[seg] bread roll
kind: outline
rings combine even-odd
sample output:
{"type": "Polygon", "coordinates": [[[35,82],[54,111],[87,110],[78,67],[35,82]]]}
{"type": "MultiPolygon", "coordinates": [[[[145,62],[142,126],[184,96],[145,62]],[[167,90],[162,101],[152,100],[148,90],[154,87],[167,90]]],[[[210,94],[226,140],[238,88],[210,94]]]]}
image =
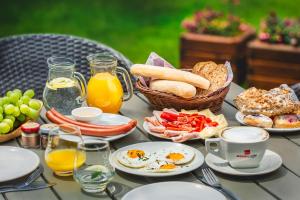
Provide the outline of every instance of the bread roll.
{"type": "Polygon", "coordinates": [[[204,89],[208,89],[210,85],[210,82],[206,79],[200,76],[193,73],[180,70],[166,67],[162,67],[149,65],[139,64],[133,64],[130,70],[132,74],[141,76],[150,77],[158,79],[162,79],[169,80],[185,82],[200,88],[204,89]]]}
{"type": "Polygon", "coordinates": [[[162,80],[155,80],[150,82],[150,89],[155,90],[162,92],[170,93],[184,98],[191,98],[195,96],[196,94],[196,89],[193,85],[183,82],[178,81],[162,80]]]}
{"type": "Polygon", "coordinates": [[[258,127],[267,128],[271,128],[273,126],[273,122],[272,119],[264,115],[260,114],[258,115],[246,115],[243,120],[245,124],[258,127]]]}
{"type": "Polygon", "coordinates": [[[292,115],[284,115],[276,116],[274,119],[274,128],[300,128],[300,115],[290,114],[292,115]]]}

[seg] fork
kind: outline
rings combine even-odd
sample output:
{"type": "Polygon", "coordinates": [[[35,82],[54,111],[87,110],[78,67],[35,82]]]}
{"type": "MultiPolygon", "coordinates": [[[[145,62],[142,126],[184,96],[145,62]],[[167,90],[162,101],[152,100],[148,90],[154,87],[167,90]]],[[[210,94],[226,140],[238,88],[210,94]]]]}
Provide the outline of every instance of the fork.
{"type": "Polygon", "coordinates": [[[240,198],[238,197],[232,192],[225,188],[223,188],[219,180],[210,168],[203,168],[202,171],[204,178],[203,177],[201,178],[202,182],[206,183],[206,184],[211,186],[216,189],[220,191],[229,197],[233,200],[240,200],[240,198]]]}
{"type": "Polygon", "coordinates": [[[25,187],[29,185],[34,181],[43,173],[44,169],[42,165],[39,165],[37,169],[23,181],[19,183],[15,184],[0,186],[0,189],[9,188],[21,188],[25,187]]]}

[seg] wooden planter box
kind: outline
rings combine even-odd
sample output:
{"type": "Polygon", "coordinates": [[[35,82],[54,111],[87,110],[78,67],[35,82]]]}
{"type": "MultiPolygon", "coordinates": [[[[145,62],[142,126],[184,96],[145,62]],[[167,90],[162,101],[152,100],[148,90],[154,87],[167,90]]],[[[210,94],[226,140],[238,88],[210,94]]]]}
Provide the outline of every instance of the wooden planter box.
{"type": "Polygon", "coordinates": [[[234,81],[240,83],[245,82],[246,72],[246,46],[247,42],[255,36],[255,31],[249,28],[249,30],[238,36],[232,37],[227,37],[210,35],[190,33],[182,33],[180,40],[180,63],[182,68],[192,68],[197,62],[204,61],[213,61],[217,63],[225,63],[226,60],[231,62],[232,67],[234,74],[234,81]]]}
{"type": "Polygon", "coordinates": [[[284,83],[291,85],[292,84],[300,82],[300,48],[282,44],[271,44],[262,42],[257,39],[253,41],[248,44],[248,57],[247,59],[249,71],[247,79],[250,86],[254,86],[260,88],[268,89],[276,87],[284,83]]]}

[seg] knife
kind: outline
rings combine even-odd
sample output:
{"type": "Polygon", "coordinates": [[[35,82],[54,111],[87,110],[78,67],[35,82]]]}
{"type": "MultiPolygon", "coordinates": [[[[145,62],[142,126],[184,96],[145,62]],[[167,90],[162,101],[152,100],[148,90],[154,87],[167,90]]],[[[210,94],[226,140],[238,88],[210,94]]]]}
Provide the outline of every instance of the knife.
{"type": "Polygon", "coordinates": [[[15,192],[23,191],[27,191],[43,189],[54,186],[57,183],[46,183],[42,181],[37,181],[27,186],[20,188],[16,188],[12,187],[3,189],[0,190],[0,193],[15,192]]]}

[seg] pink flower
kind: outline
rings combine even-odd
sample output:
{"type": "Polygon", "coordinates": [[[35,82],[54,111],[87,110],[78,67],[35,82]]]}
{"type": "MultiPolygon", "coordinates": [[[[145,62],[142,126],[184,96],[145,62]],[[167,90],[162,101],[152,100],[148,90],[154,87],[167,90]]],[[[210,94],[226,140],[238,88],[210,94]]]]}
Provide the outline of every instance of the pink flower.
{"type": "Polygon", "coordinates": [[[267,33],[262,32],[262,33],[259,34],[259,39],[262,41],[268,41],[266,40],[270,39],[270,35],[267,33]]]}
{"type": "Polygon", "coordinates": [[[191,32],[196,32],[197,28],[196,22],[191,20],[184,20],[182,23],[182,27],[191,32]]]}

